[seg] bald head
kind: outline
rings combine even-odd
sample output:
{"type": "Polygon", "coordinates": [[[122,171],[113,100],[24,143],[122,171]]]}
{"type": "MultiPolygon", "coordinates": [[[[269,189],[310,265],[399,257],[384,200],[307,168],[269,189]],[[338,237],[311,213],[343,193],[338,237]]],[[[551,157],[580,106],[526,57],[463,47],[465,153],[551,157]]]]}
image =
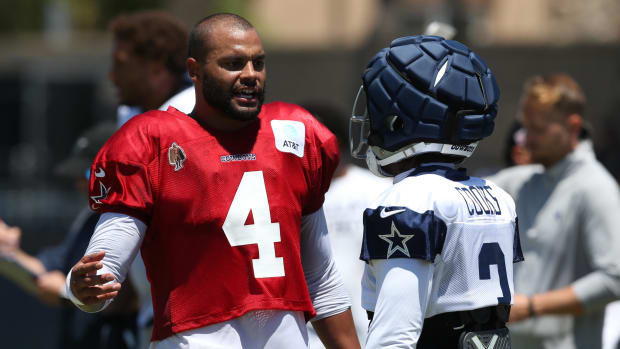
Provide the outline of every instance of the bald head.
{"type": "Polygon", "coordinates": [[[218,13],[206,17],[199,21],[193,28],[190,34],[189,41],[189,51],[188,56],[200,61],[204,61],[208,54],[211,48],[209,44],[211,40],[210,35],[218,28],[223,26],[230,30],[242,30],[240,31],[254,30],[254,27],[244,18],[238,15],[230,13],[218,13]]]}

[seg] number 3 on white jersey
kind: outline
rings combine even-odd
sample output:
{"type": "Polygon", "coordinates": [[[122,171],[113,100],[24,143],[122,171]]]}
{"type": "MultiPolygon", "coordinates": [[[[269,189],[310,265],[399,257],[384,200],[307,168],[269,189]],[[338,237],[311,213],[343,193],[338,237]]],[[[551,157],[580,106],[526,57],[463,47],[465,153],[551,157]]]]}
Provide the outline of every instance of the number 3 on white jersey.
{"type": "Polygon", "coordinates": [[[253,171],[244,173],[231,204],[222,228],[231,246],[238,246],[252,244],[258,244],[259,259],[252,259],[255,278],[281,277],[285,275],[284,269],[283,258],[275,256],[275,242],[281,241],[279,223],[272,223],[264,179],[262,171],[253,171]],[[254,224],[244,225],[250,212],[253,214],[254,224]]]}

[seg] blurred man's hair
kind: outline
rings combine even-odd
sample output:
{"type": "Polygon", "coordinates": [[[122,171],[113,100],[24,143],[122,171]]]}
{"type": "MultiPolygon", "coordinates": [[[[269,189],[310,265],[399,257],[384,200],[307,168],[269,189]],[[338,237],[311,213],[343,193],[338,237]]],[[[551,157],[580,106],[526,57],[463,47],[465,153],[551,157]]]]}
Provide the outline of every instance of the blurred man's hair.
{"type": "Polygon", "coordinates": [[[580,115],[583,121],[583,125],[579,137],[581,139],[589,138],[591,133],[591,126],[585,119],[585,111],[586,97],[580,85],[570,75],[563,73],[556,73],[542,76],[534,76],[527,80],[524,86],[524,90],[523,97],[534,103],[544,111],[548,112],[554,117],[564,118],[570,115],[575,114],[580,115]]]}
{"type": "Polygon", "coordinates": [[[524,97],[533,102],[547,111],[556,113],[560,116],[566,117],[572,114],[578,114],[584,118],[586,98],[579,84],[569,75],[562,73],[540,76],[535,76],[527,80],[524,87],[524,97]]]}
{"type": "Polygon", "coordinates": [[[121,15],[112,20],[109,27],[116,41],[129,43],[132,47],[135,55],[149,61],[161,61],[171,73],[182,74],[186,72],[186,67],[185,63],[186,59],[188,40],[189,36],[187,28],[178,20],[168,13],[159,11],[143,11],[130,14],[121,15]]]}

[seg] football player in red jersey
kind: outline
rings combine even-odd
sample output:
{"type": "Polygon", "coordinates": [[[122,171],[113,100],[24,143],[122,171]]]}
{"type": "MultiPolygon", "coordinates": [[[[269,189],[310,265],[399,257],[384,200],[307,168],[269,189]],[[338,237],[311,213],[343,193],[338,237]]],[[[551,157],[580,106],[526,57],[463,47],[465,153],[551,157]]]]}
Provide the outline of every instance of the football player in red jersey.
{"type": "Polygon", "coordinates": [[[196,105],[192,113],[186,115],[173,108],[163,111],[150,111],[132,118],[105,144],[92,165],[90,191],[92,208],[103,213],[85,255],[75,266],[67,282],[67,291],[76,305],[86,311],[100,311],[115,297],[129,265],[140,248],[151,284],[154,307],[154,330],[150,348],[307,348],[308,337],[304,321],[310,319],[327,348],[359,348],[350,310],[350,302],[331,255],[322,204],[339,157],[337,141],[331,133],[305,110],[295,105],[278,102],[263,105],[266,75],[265,54],[257,31],[244,19],[234,14],[217,14],[205,18],[195,26],[190,36],[188,66],[196,90],[196,105]]]}

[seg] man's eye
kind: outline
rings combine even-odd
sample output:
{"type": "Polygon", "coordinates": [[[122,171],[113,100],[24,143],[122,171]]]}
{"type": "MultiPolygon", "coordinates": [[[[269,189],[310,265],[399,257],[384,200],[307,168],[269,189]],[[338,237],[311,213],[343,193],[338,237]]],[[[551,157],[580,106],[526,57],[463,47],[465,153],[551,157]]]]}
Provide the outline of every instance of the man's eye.
{"type": "Polygon", "coordinates": [[[223,64],[224,68],[228,70],[234,70],[234,71],[238,70],[242,70],[245,64],[245,61],[241,60],[231,60],[233,61],[228,61],[223,64]]]}
{"type": "Polygon", "coordinates": [[[256,60],[253,62],[254,70],[258,71],[262,71],[264,68],[265,64],[264,60],[260,59],[261,60],[256,60]]]}

